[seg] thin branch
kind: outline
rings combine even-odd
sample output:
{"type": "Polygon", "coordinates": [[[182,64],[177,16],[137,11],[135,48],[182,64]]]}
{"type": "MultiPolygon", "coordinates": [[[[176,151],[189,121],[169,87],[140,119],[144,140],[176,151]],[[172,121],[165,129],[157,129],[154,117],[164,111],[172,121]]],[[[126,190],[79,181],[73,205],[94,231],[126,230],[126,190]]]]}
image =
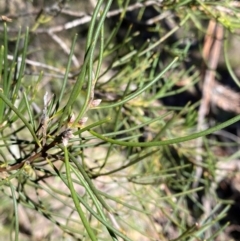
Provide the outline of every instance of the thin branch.
{"type": "MultiPolygon", "coordinates": [[[[65,71],[49,65],[39,62],[30,60],[29,59],[25,59],[26,64],[36,67],[40,67],[41,68],[50,70],[61,74],[64,75],[65,71]]],[[[11,55],[7,55],[8,60],[13,60],[13,56],[11,55]]],[[[20,57],[19,56],[17,60],[20,64],[22,62],[22,58],[20,57]]],[[[72,77],[71,73],[70,75],[69,73],[69,77],[72,77]]]]}
{"type": "MultiPolygon", "coordinates": [[[[50,33],[48,32],[54,33],[73,28],[90,22],[92,17],[91,14],[83,14],[82,12],[78,13],[71,11],[63,10],[62,8],[61,12],[74,16],[76,16],[81,17],[65,24],[52,27],[48,28],[39,28],[34,31],[34,33],[50,33]]],[[[154,5],[161,6],[161,4],[162,0],[156,1],[149,0],[151,1],[147,1],[144,3],[136,3],[127,7],[126,11],[130,12],[143,7],[153,6],[154,5]]],[[[118,15],[122,13],[123,9],[119,9],[113,10],[108,12],[107,17],[108,18],[118,15]]],[[[15,28],[14,28],[8,28],[8,31],[13,32],[15,32],[19,30],[15,28]]],[[[1,26],[0,28],[1,32],[3,29],[1,26]]],[[[29,15],[26,12],[25,15],[29,15]]],[[[11,17],[13,18],[12,14],[11,17]]],[[[31,12],[34,13],[36,12],[31,12]]]]}
{"type": "MultiPolygon", "coordinates": [[[[198,113],[198,121],[197,130],[200,131],[203,129],[205,117],[208,114],[211,100],[212,91],[214,86],[215,78],[215,73],[218,63],[220,55],[221,47],[221,41],[223,37],[223,27],[216,23],[215,21],[211,20],[208,27],[208,30],[206,35],[204,48],[203,50],[204,58],[208,60],[208,68],[205,73],[202,94],[202,98],[200,106],[198,113]]],[[[196,162],[200,164],[196,168],[195,182],[192,184],[195,189],[198,185],[203,171],[201,165],[202,160],[202,156],[198,155],[196,158],[196,162]]],[[[203,139],[198,137],[197,142],[197,152],[198,154],[203,144],[203,139]]]]}
{"type": "MultiPolygon", "coordinates": [[[[71,50],[70,49],[64,42],[65,41],[60,40],[62,39],[60,38],[55,34],[51,32],[48,32],[48,34],[55,42],[59,44],[59,45],[67,55],[67,56],[69,55],[71,50]]],[[[74,54],[72,57],[73,64],[74,64],[76,68],[79,68],[80,64],[76,56],[74,54]]]]}

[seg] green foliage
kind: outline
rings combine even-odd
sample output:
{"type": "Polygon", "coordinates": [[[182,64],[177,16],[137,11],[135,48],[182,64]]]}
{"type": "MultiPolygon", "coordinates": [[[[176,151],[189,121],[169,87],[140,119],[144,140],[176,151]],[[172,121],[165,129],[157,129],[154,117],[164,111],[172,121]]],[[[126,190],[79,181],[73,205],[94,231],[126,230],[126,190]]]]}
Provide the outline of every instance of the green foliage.
{"type": "MultiPolygon", "coordinates": [[[[192,63],[190,67],[186,67],[191,51],[191,36],[196,34],[199,42],[205,34],[205,22],[212,19],[222,24],[226,31],[234,31],[240,24],[227,11],[222,13],[214,1],[165,1],[153,3],[152,9],[161,15],[161,19],[153,24],[144,24],[144,13],[150,5],[138,2],[142,6],[134,12],[136,21],[140,23],[137,27],[132,23],[124,27],[124,21],[132,1],[119,1],[112,6],[112,1],[98,0],[92,14],[83,45],[76,31],[66,33],[62,38],[68,43],[72,42],[67,57],[56,47],[51,51],[43,51],[44,62],[37,67],[28,60],[37,58],[38,51],[35,45],[35,34],[41,34],[44,25],[50,35],[54,33],[51,24],[56,17],[47,12],[40,12],[34,23],[24,31],[20,29],[16,36],[10,31],[13,27],[12,23],[4,23],[2,43],[0,50],[0,132],[1,144],[0,157],[1,215],[5,215],[6,229],[10,232],[11,240],[33,240],[36,229],[42,229],[37,220],[48,220],[41,240],[81,240],[213,240],[221,236],[227,224],[221,225],[219,221],[225,216],[228,208],[223,208],[212,185],[215,181],[217,159],[212,150],[217,145],[207,136],[240,121],[239,115],[201,131],[197,127],[199,101],[188,102],[181,106],[171,106],[163,103],[167,98],[178,99],[180,95],[194,89],[201,78],[199,64],[192,63]],[[215,208],[205,215],[205,207],[200,197],[210,197],[215,208]],[[162,21],[168,20],[164,12],[173,16],[177,23],[170,29],[163,27],[162,21]],[[81,48],[82,60],[81,66],[73,66],[73,60],[78,53],[81,48]],[[204,171],[198,181],[200,185],[194,186],[196,170],[200,166],[204,171]],[[113,26],[109,14],[114,9],[120,9],[113,26]],[[197,149],[197,138],[203,138],[204,144],[201,150],[197,149]],[[200,164],[196,162],[196,155],[204,160],[200,164]],[[29,224],[24,223],[23,216],[27,216],[29,224]],[[14,42],[14,49],[9,49],[10,42],[14,42]],[[38,76],[33,75],[36,67],[38,76]],[[24,236],[23,228],[29,235],[24,236]]],[[[227,10],[229,1],[216,1],[227,10]]],[[[226,65],[233,76],[231,65],[226,56],[226,65]]]]}

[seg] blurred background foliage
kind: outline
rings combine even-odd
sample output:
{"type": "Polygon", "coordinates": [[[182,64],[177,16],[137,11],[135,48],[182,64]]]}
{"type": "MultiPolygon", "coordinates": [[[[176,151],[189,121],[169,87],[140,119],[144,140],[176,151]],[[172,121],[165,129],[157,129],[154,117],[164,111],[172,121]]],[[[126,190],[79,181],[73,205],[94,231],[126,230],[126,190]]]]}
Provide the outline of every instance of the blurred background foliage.
{"type": "Polygon", "coordinates": [[[239,1],[169,1],[165,0],[71,1],[31,1],[11,0],[1,2],[0,41],[1,45],[0,56],[0,137],[1,141],[0,158],[0,221],[0,240],[173,240],[182,240],[240,240],[239,173],[239,80],[240,74],[238,53],[239,47],[240,5],[239,1]]]}

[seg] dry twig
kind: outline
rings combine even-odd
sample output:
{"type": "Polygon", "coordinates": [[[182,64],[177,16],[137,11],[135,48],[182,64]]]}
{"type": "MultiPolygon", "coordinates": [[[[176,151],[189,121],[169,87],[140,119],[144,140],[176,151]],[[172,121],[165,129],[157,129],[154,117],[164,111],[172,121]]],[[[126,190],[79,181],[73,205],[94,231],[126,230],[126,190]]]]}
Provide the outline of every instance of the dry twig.
{"type": "MultiPolygon", "coordinates": [[[[223,37],[223,27],[217,24],[215,21],[211,20],[209,24],[206,36],[205,41],[203,52],[203,56],[206,61],[208,68],[205,73],[204,79],[203,83],[202,98],[198,114],[198,121],[197,130],[199,131],[203,130],[204,123],[205,117],[208,113],[210,105],[212,90],[214,86],[215,78],[215,72],[217,67],[221,49],[221,41],[223,37]]],[[[200,164],[196,168],[196,178],[193,184],[194,189],[198,186],[202,173],[202,169],[201,165],[202,159],[201,155],[196,156],[196,162],[200,164]]],[[[197,153],[201,153],[199,152],[202,147],[202,138],[197,138],[197,153]]]]}

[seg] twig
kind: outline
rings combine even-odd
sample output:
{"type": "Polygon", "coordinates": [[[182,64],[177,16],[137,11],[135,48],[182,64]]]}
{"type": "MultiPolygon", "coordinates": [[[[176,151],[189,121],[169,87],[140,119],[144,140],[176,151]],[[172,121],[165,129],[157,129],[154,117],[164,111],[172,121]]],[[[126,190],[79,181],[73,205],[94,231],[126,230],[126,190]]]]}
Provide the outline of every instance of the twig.
{"type": "MultiPolygon", "coordinates": [[[[70,50],[68,46],[55,34],[49,31],[48,34],[55,42],[59,44],[59,45],[67,55],[67,57],[70,53],[70,50]]],[[[79,68],[80,64],[76,56],[74,54],[72,57],[73,64],[74,64],[76,68],[79,68]]]]}
{"type": "MultiPolygon", "coordinates": [[[[39,28],[34,31],[36,33],[47,33],[49,32],[54,33],[73,28],[90,22],[92,17],[88,14],[83,14],[82,12],[78,13],[75,12],[62,9],[61,12],[74,16],[80,17],[80,19],[76,19],[72,21],[65,24],[52,27],[48,28],[39,28]]],[[[150,0],[143,3],[136,3],[127,7],[126,10],[128,12],[133,11],[140,8],[154,5],[161,6],[162,0],[156,1],[150,0]]],[[[117,9],[108,12],[107,17],[108,18],[118,15],[122,13],[123,9],[117,9]]],[[[19,30],[15,28],[8,28],[8,31],[12,32],[16,32],[19,30]]],[[[12,17],[18,17],[16,16],[10,15],[8,15],[12,17]]],[[[0,27],[1,32],[3,29],[3,27],[0,27]]],[[[21,14],[24,15],[28,15],[26,12],[25,14],[21,14]]],[[[34,13],[35,15],[35,12],[31,12],[34,13]]]]}
{"type": "MultiPolygon", "coordinates": [[[[215,70],[216,70],[220,54],[221,46],[221,40],[223,37],[223,30],[222,26],[218,25],[215,21],[211,20],[209,24],[208,30],[206,35],[204,48],[203,53],[208,60],[208,68],[205,73],[202,93],[203,94],[198,114],[198,121],[197,130],[200,131],[203,129],[205,117],[208,113],[211,99],[212,90],[214,85],[215,79],[215,70]]],[[[200,164],[196,168],[196,176],[194,184],[193,182],[193,186],[195,189],[198,185],[202,174],[202,169],[201,164],[202,160],[202,156],[198,155],[196,158],[196,162],[200,164]]],[[[202,142],[203,142],[202,138],[197,138],[197,153],[200,153],[202,146],[202,142]]]]}
{"type": "MultiPolygon", "coordinates": [[[[25,59],[25,63],[29,65],[37,67],[41,67],[41,68],[50,70],[55,72],[60,73],[63,75],[64,75],[65,71],[59,69],[55,67],[48,65],[45,64],[40,62],[34,61],[27,59],[25,59]]],[[[11,55],[7,55],[8,60],[13,60],[13,56],[11,55]]],[[[22,58],[20,57],[18,57],[17,60],[20,64],[22,62],[22,58]]],[[[74,75],[70,74],[69,73],[69,77],[71,77],[74,75]]]]}

